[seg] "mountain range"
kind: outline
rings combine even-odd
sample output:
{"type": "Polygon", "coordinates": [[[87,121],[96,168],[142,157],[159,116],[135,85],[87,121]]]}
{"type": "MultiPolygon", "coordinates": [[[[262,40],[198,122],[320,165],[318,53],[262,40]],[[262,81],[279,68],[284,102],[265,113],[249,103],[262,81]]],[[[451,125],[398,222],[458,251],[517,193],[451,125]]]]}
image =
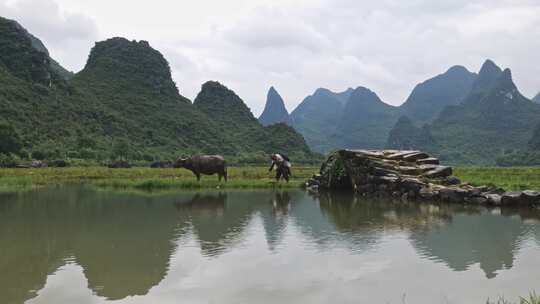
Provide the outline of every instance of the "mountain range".
{"type": "MultiPolygon", "coordinates": [[[[218,82],[210,81],[202,85],[201,91],[193,103],[181,95],[172,79],[169,64],[159,51],[155,50],[145,41],[132,41],[122,38],[114,38],[99,42],[93,47],[83,70],[74,74],[61,67],[59,63],[51,58],[44,44],[15,21],[0,17],[0,128],[5,125],[17,131],[11,135],[21,142],[19,154],[55,158],[68,157],[88,159],[104,159],[109,157],[118,143],[127,143],[130,148],[130,156],[134,159],[145,159],[170,158],[181,154],[204,153],[217,153],[235,156],[250,154],[264,155],[278,151],[294,154],[299,158],[310,156],[311,152],[302,136],[284,123],[266,127],[260,124],[240,97],[218,82]]],[[[0,130],[0,134],[9,134],[0,130]]]]}
{"type": "Polygon", "coordinates": [[[505,164],[516,164],[517,159],[524,156],[529,159],[534,159],[540,147],[540,94],[531,101],[522,95],[514,83],[509,69],[503,70],[490,60],[486,60],[478,73],[469,72],[464,66],[453,66],[445,72],[417,85],[403,104],[397,107],[385,103],[373,92],[367,88],[360,87],[336,94],[326,89],[317,89],[314,94],[306,97],[290,115],[294,128],[304,135],[307,142],[313,150],[324,153],[339,148],[379,149],[383,148],[406,149],[421,149],[433,153],[445,161],[456,164],[480,164],[484,165],[505,164]]]}
{"type": "Polygon", "coordinates": [[[462,66],[453,66],[443,73],[418,84],[401,106],[392,106],[381,100],[376,93],[365,87],[350,88],[340,93],[321,88],[305,98],[289,115],[282,97],[273,86],[268,90],[266,107],[258,120],[241,98],[230,89],[215,80],[206,82],[193,102],[182,96],[172,79],[169,64],[160,52],[154,49],[145,41],[131,41],[118,37],[99,42],[93,47],[83,70],[73,74],[51,57],[44,44],[15,21],[0,18],[0,153],[11,153],[38,158],[76,158],[102,160],[111,157],[119,147],[129,146],[130,158],[147,160],[169,158],[179,154],[216,153],[247,159],[264,159],[268,153],[278,151],[288,153],[297,159],[310,159],[313,151],[325,153],[338,148],[354,148],[373,149],[388,148],[425,150],[450,163],[492,165],[539,164],[540,148],[540,94],[530,100],[522,95],[514,83],[510,69],[502,69],[487,59],[478,73],[471,72],[462,66]]]}

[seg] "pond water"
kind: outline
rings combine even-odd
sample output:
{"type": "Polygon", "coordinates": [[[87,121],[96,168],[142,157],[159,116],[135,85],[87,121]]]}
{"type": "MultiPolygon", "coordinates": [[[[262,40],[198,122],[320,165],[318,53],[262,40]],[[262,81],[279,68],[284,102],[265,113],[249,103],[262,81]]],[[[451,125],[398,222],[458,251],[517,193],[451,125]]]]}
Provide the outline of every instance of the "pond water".
{"type": "Polygon", "coordinates": [[[88,187],[44,189],[27,193],[0,195],[0,303],[250,303],[483,303],[500,295],[513,300],[535,289],[540,292],[540,213],[532,210],[506,210],[471,207],[362,200],[345,194],[325,195],[317,199],[301,191],[273,191],[183,192],[152,195],[96,191],[88,187]]]}

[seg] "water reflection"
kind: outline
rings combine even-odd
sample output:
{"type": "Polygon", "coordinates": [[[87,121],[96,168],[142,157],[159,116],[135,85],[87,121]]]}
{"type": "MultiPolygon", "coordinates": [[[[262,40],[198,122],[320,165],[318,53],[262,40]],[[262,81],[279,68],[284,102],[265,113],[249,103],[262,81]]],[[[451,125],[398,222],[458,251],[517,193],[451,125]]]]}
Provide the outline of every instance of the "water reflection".
{"type": "Polygon", "coordinates": [[[47,275],[54,272],[68,261],[74,261],[83,267],[88,283],[88,287],[98,295],[111,299],[120,299],[130,295],[143,295],[162,280],[167,271],[170,256],[174,250],[175,231],[183,231],[177,226],[182,223],[174,211],[173,205],[159,202],[151,198],[134,195],[111,195],[80,188],[75,188],[68,191],[46,190],[19,195],[3,202],[0,216],[0,283],[4,292],[0,292],[0,303],[20,303],[34,296],[36,291],[44,286],[47,275]]]}
{"type": "Polygon", "coordinates": [[[472,265],[478,263],[488,279],[496,276],[498,271],[511,268],[523,237],[527,232],[527,228],[519,218],[511,217],[504,217],[486,212],[480,212],[473,217],[463,214],[457,214],[452,217],[452,224],[438,229],[425,229],[413,232],[410,237],[413,244],[424,256],[442,261],[451,268],[458,271],[466,270],[472,265]]]}
{"type": "MultiPolygon", "coordinates": [[[[406,239],[417,253],[417,259],[443,264],[451,271],[465,272],[477,263],[487,279],[495,278],[502,271],[512,268],[521,249],[531,239],[540,247],[539,212],[530,209],[514,210],[490,210],[483,208],[452,205],[407,204],[384,200],[364,200],[345,193],[336,193],[315,198],[298,191],[187,192],[152,196],[133,194],[101,192],[83,188],[62,188],[41,190],[22,194],[0,194],[0,303],[22,303],[34,297],[45,288],[48,276],[54,276],[61,266],[74,264],[81,267],[89,288],[94,295],[103,299],[118,300],[133,296],[147,296],[152,288],[160,285],[175,266],[170,263],[174,253],[188,250],[194,241],[202,259],[217,260],[228,253],[252,247],[254,256],[262,253],[255,240],[264,238],[269,253],[277,259],[288,260],[314,248],[314,253],[306,254],[306,267],[319,267],[318,255],[322,257],[340,248],[354,255],[364,255],[369,252],[399,260],[401,254],[384,251],[398,238],[406,239]],[[289,248],[297,248],[293,256],[289,248]]],[[[189,264],[190,260],[180,260],[176,263],[189,264]]],[[[297,269],[296,276],[303,271],[297,269]]]]}

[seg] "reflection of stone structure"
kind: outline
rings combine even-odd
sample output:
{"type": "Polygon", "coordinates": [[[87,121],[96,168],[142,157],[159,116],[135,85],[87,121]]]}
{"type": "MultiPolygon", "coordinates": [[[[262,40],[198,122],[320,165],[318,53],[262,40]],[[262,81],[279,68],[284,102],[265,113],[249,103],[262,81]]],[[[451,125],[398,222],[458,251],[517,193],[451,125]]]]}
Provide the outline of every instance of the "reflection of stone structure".
{"type": "Polygon", "coordinates": [[[119,299],[133,295],[143,295],[162,280],[168,269],[169,257],[173,250],[173,240],[178,236],[175,232],[184,221],[174,211],[174,198],[164,197],[157,198],[134,195],[122,195],[90,191],[78,188],[70,189],[32,192],[6,199],[1,203],[0,216],[0,285],[0,303],[21,303],[35,296],[35,292],[44,287],[48,275],[73,258],[83,267],[89,286],[97,295],[112,299],[119,299]]]}
{"type": "Polygon", "coordinates": [[[485,273],[487,278],[494,278],[499,270],[511,268],[521,240],[526,231],[523,222],[517,218],[494,215],[484,212],[475,216],[465,216],[458,214],[453,216],[451,223],[439,229],[429,229],[414,231],[410,237],[412,244],[424,255],[442,261],[451,268],[458,271],[463,271],[473,264],[479,263],[480,267],[485,273]]]}
{"type": "Polygon", "coordinates": [[[359,198],[347,193],[326,193],[320,197],[320,205],[323,212],[327,213],[334,222],[338,230],[345,231],[363,231],[367,232],[372,231],[379,231],[391,229],[403,230],[404,229],[416,229],[422,227],[431,227],[443,225],[451,219],[451,210],[444,206],[427,205],[417,204],[396,204],[390,200],[373,198],[359,198]]]}

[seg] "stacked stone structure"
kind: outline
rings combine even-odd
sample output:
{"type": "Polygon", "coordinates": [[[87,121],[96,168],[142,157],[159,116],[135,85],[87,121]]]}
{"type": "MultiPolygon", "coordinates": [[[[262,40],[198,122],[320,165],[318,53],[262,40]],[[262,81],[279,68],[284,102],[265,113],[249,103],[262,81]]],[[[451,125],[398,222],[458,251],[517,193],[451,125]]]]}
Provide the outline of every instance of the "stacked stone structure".
{"type": "Polygon", "coordinates": [[[305,184],[310,191],[320,191],[338,189],[350,189],[361,195],[380,196],[390,196],[406,200],[417,199],[422,200],[493,205],[525,205],[540,206],[540,192],[532,191],[507,192],[500,188],[485,186],[474,186],[463,182],[453,175],[452,167],[441,165],[438,159],[420,151],[376,150],[341,150],[331,154],[322,166],[319,174],[315,175],[305,184]]]}

